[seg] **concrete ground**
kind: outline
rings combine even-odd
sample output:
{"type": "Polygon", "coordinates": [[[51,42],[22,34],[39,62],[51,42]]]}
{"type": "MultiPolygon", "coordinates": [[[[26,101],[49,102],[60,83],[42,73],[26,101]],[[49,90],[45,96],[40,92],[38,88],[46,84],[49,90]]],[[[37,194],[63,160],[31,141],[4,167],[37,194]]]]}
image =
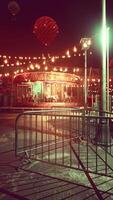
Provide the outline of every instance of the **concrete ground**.
{"type": "MultiPolygon", "coordinates": [[[[94,200],[99,199],[95,193],[95,192],[91,187],[87,179],[84,174],[77,171],[71,171],[68,169],[53,166],[36,161],[31,162],[24,160],[20,160],[20,158],[16,158],[14,148],[15,150],[15,120],[18,113],[2,113],[1,111],[0,116],[0,200],[26,199],[33,200],[44,199],[51,200],[55,200],[55,199],[59,200],[64,199],[75,200],[75,199],[79,200],[83,200],[87,199],[90,200],[94,200]],[[84,184],[84,180],[86,181],[84,184]]],[[[110,179],[106,178],[102,180],[98,176],[94,178],[99,180],[98,184],[104,185],[106,188],[106,180],[110,186],[109,192],[104,192],[101,187],[100,192],[102,195],[103,199],[109,199],[107,200],[113,199],[113,184],[110,179]]]]}

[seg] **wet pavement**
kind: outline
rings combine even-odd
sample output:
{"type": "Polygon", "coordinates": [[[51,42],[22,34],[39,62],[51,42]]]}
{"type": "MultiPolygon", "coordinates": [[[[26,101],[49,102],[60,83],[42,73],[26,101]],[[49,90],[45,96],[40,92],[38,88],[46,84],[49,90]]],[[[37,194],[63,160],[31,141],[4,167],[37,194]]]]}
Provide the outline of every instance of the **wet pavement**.
{"type": "MultiPolygon", "coordinates": [[[[59,200],[63,199],[74,200],[76,199],[81,200],[89,199],[87,200],[94,200],[98,199],[93,189],[92,190],[89,183],[83,185],[82,179],[86,176],[82,174],[79,177],[79,171],[68,171],[70,169],[60,168],[46,164],[36,161],[29,162],[29,161],[22,160],[19,158],[15,157],[15,120],[18,113],[0,113],[0,200],[26,199],[35,200],[41,199],[54,200],[56,199],[59,200]]],[[[111,190],[107,192],[101,191],[103,199],[109,199],[107,200],[113,199],[113,194],[111,190]]],[[[103,179],[103,184],[105,181],[103,179]]],[[[111,185],[112,188],[112,182],[111,185]]]]}

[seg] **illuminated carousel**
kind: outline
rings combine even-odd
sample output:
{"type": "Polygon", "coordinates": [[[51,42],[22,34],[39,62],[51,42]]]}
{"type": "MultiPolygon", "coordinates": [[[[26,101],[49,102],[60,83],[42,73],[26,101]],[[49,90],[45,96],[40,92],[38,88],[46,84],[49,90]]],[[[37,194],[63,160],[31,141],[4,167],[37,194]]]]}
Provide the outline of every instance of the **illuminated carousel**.
{"type": "Polygon", "coordinates": [[[29,106],[42,107],[40,106],[47,107],[61,106],[70,107],[74,107],[81,103],[82,98],[81,94],[83,93],[82,91],[78,90],[79,78],[77,75],[68,73],[60,72],[54,72],[50,71],[52,72],[29,72],[16,75],[16,76],[13,81],[13,86],[15,89],[16,98],[15,101],[17,106],[29,106]]]}

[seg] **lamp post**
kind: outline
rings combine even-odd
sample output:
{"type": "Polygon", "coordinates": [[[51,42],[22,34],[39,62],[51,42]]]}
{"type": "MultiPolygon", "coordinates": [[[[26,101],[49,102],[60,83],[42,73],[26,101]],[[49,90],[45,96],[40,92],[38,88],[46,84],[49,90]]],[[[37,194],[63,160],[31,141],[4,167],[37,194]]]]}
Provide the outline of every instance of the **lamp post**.
{"type": "Polygon", "coordinates": [[[88,93],[87,78],[87,52],[91,45],[91,38],[81,38],[80,43],[82,47],[82,51],[83,49],[85,53],[85,64],[84,68],[85,66],[84,75],[84,108],[87,109],[87,99],[88,93]]]}
{"type": "Polygon", "coordinates": [[[109,99],[110,101],[109,96],[109,27],[107,27],[107,48],[106,46],[107,50],[107,110],[109,113],[110,109],[109,99]]]}
{"type": "Polygon", "coordinates": [[[106,51],[107,53],[107,34],[106,19],[106,0],[102,0],[102,72],[101,79],[102,77],[101,90],[101,111],[104,112],[106,111],[106,98],[107,100],[106,95],[106,71],[107,65],[106,67],[107,61],[106,63],[107,56],[106,51]]]}
{"type": "MultiPolygon", "coordinates": [[[[101,81],[101,94],[100,111],[100,116],[105,117],[106,117],[106,110],[108,109],[109,112],[109,28],[107,28],[106,11],[106,0],[102,0],[102,42],[102,64],[101,81]]],[[[100,118],[99,125],[99,133],[98,131],[96,135],[97,139],[96,138],[97,142],[105,146],[106,146],[106,149],[110,144],[111,146],[111,136],[109,124],[109,119],[108,119],[106,124],[106,118],[100,118]]]]}

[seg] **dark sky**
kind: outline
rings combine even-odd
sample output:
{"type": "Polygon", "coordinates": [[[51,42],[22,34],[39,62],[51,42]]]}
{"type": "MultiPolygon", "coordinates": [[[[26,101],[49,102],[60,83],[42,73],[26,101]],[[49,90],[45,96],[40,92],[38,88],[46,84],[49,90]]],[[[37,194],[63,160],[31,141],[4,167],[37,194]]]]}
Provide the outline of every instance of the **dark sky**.
{"type": "MultiPolygon", "coordinates": [[[[15,19],[13,18],[8,10],[8,4],[11,0],[0,0],[0,54],[21,55],[36,56],[44,51],[52,52],[55,53],[59,53],[66,50],[68,48],[70,48],[75,45],[78,45],[81,37],[97,37],[100,27],[101,29],[102,1],[100,0],[17,0],[20,7],[20,12],[17,14],[15,19]],[[46,48],[42,46],[33,33],[33,26],[37,18],[47,15],[55,19],[59,27],[60,32],[58,36],[50,46],[46,48]]],[[[113,21],[113,0],[107,0],[107,17],[108,23],[112,31],[113,21]]]]}

